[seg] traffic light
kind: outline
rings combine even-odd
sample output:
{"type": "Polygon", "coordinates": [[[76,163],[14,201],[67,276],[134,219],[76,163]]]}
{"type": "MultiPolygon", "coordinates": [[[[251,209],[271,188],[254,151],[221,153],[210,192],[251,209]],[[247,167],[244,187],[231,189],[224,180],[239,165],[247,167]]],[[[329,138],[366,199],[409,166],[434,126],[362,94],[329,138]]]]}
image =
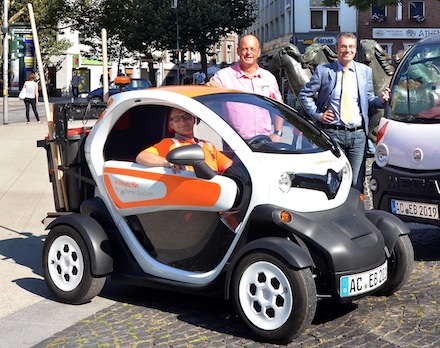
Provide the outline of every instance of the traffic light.
{"type": "Polygon", "coordinates": [[[175,52],[171,51],[169,53],[169,58],[170,62],[174,63],[174,53],[175,52]]]}
{"type": "Polygon", "coordinates": [[[9,49],[11,57],[12,58],[18,58],[23,57],[24,53],[24,38],[22,35],[18,35],[12,34],[9,43],[10,44],[9,49]]]}
{"type": "Polygon", "coordinates": [[[174,50],[174,62],[177,63],[180,61],[180,51],[178,50],[174,50]]]}
{"type": "Polygon", "coordinates": [[[176,64],[177,63],[179,62],[180,51],[178,50],[173,50],[169,52],[170,61],[176,64]]]}
{"type": "Polygon", "coordinates": [[[24,55],[24,36],[22,35],[18,35],[16,36],[17,48],[17,57],[23,57],[24,55]]]}

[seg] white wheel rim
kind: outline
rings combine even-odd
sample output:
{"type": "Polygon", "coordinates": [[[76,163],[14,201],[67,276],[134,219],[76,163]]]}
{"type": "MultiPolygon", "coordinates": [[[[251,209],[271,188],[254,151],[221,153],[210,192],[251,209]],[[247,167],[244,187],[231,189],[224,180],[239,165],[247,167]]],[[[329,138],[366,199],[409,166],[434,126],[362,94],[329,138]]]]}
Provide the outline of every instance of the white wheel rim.
{"type": "Polygon", "coordinates": [[[239,283],[239,299],[242,310],[251,323],[260,329],[267,330],[274,330],[280,328],[288,319],[291,313],[293,304],[293,295],[290,283],[287,277],[282,270],[272,263],[265,261],[259,261],[249,266],[244,272],[239,283]]]}
{"type": "Polygon", "coordinates": [[[84,271],[84,262],[83,255],[79,246],[74,239],[68,236],[60,236],[54,240],[48,252],[48,271],[53,282],[61,291],[71,291],[78,287],[83,277],[84,271]]]}

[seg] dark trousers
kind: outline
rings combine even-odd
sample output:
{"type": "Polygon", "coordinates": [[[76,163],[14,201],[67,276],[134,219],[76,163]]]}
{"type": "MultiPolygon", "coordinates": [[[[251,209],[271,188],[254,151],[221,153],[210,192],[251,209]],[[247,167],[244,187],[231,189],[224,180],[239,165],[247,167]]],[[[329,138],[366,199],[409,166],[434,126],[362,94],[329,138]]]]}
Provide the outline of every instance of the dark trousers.
{"type": "Polygon", "coordinates": [[[26,111],[26,116],[27,122],[30,122],[30,114],[29,116],[30,110],[30,106],[32,106],[32,109],[37,120],[38,121],[40,121],[38,113],[36,106],[36,99],[34,98],[26,98],[24,99],[26,111]]]}

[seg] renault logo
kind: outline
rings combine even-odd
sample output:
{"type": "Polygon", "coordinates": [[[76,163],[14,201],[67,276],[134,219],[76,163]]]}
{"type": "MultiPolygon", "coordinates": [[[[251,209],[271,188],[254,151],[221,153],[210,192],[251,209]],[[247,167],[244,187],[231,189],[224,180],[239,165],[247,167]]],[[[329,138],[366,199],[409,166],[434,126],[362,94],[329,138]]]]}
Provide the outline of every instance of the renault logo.
{"type": "Polygon", "coordinates": [[[416,148],[415,150],[414,148],[413,155],[413,161],[416,163],[420,163],[422,161],[423,157],[423,153],[421,149],[420,148],[416,148]]]}

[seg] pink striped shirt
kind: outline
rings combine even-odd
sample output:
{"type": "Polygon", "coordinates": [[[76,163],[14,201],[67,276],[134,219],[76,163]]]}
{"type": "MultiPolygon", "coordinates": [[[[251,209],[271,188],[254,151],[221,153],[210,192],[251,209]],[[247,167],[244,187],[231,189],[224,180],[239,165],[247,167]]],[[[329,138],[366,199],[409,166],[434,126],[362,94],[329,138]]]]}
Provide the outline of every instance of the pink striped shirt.
{"type": "MultiPolygon", "coordinates": [[[[245,75],[245,74],[238,63],[230,67],[222,69],[215,73],[210,79],[219,83],[223,86],[221,87],[259,94],[281,101],[282,99],[276,79],[272,73],[262,68],[258,67],[252,79],[245,75]]],[[[269,135],[271,132],[271,121],[270,116],[267,111],[255,106],[251,107],[243,104],[232,103],[228,103],[227,108],[228,114],[225,118],[244,139],[249,139],[258,134],[264,134],[269,135]]]]}

